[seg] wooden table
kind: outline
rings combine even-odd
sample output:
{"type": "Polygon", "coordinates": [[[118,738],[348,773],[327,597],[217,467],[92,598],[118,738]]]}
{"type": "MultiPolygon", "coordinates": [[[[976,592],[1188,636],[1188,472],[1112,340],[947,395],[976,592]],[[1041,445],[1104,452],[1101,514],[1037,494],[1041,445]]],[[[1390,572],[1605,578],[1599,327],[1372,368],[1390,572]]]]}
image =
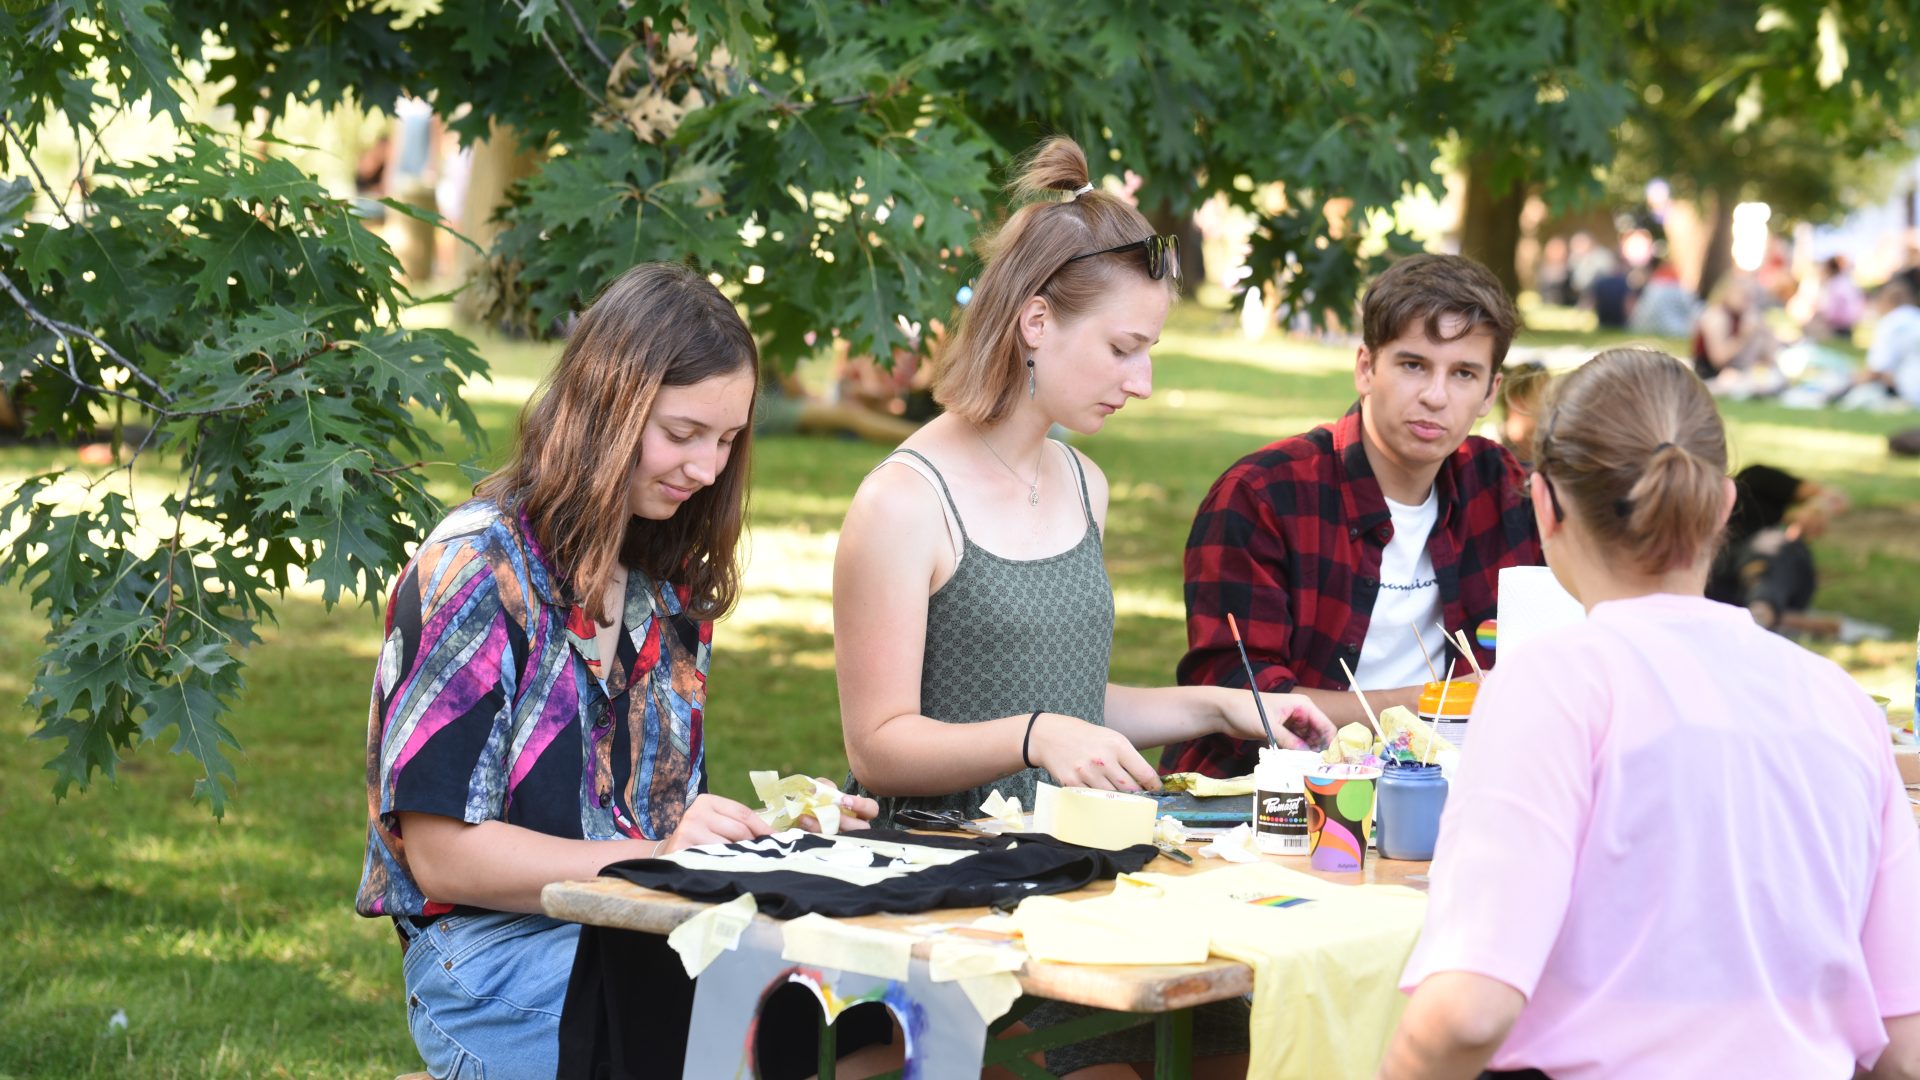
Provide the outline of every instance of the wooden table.
{"type": "MultiPolygon", "coordinates": [[[[1189,1075],[1192,1008],[1252,992],[1252,968],[1235,961],[1211,959],[1193,965],[1083,965],[1028,961],[1017,974],[1028,1008],[1035,998],[1085,1005],[1101,1011],[1100,1015],[1010,1038],[990,1039],[985,1064],[996,1064],[1026,1078],[1051,1076],[1028,1062],[1025,1055],[1140,1024],[1141,1013],[1155,1018],[1156,1077],[1168,1080],[1189,1075]]],[[[665,934],[711,905],[610,878],[547,885],[542,894],[543,908],[552,917],[590,925],[665,934]]],[[[1313,871],[1304,856],[1265,856],[1267,861],[1338,883],[1403,885],[1425,891],[1428,863],[1382,859],[1370,853],[1363,874],[1335,874],[1313,871]]],[[[933,943],[905,929],[932,923],[966,925],[990,912],[984,907],[933,910],[910,914],[877,914],[843,919],[846,924],[901,933],[914,941],[913,956],[927,960],[933,943]]],[[[1231,865],[1196,855],[1193,866],[1162,856],[1144,868],[1153,873],[1184,875],[1231,865]]],[[[822,1024],[821,1080],[832,1078],[832,1029],[822,1024]]],[[[1111,893],[1113,881],[1101,881],[1085,889],[1060,895],[1072,901],[1111,893]]],[[[1002,1029],[1025,1010],[1018,1008],[996,1026],[1002,1029]]],[[[1194,842],[1185,848],[1192,854],[1202,845],[1194,842]]]]}

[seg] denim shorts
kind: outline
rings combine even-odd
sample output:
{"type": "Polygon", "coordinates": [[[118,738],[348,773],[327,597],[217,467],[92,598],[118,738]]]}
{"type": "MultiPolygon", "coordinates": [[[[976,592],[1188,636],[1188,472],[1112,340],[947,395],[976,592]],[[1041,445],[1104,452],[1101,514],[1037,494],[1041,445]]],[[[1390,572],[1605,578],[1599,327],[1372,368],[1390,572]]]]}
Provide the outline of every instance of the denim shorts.
{"type": "Polygon", "coordinates": [[[437,1080],[553,1080],[558,1066],[558,1025],[576,950],[580,927],[541,914],[485,913],[445,915],[421,929],[403,919],[395,921],[407,943],[403,966],[410,1033],[430,1075],[437,1080]]]}

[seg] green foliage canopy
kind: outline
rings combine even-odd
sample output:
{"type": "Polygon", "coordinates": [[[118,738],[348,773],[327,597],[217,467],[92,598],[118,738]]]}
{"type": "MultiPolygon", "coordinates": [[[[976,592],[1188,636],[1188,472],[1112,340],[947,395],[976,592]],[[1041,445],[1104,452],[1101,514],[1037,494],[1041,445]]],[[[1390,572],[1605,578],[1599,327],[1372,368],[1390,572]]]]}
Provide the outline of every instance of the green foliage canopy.
{"type": "Polygon", "coordinates": [[[976,269],[969,242],[1004,210],[996,191],[1014,154],[1053,130],[1078,137],[1099,170],[1138,173],[1142,208],[1170,224],[1216,194],[1257,216],[1252,263],[1282,281],[1291,305],[1341,318],[1379,260],[1411,245],[1380,214],[1413,189],[1436,189],[1440,148],[1459,138],[1502,148],[1512,173],[1557,190],[1591,187],[1627,101],[1611,25],[1652,5],[1621,0],[1386,0],[1358,5],[1309,0],[1115,0],[1070,4],[719,0],[333,0],[262,6],[247,0],[11,0],[0,13],[0,160],[13,176],[0,191],[0,283],[16,316],[0,321],[1,379],[37,431],[68,438],[107,420],[137,442],[133,463],[81,486],[52,473],[20,484],[0,513],[12,543],[0,579],[26,582],[52,627],[32,696],[41,736],[65,743],[51,763],[56,793],[87,784],[137,738],[173,737],[206,767],[196,791],[218,815],[230,794],[232,734],[220,720],[241,682],[235,653],[297,573],[321,583],[326,600],[375,597],[437,508],[413,467],[440,452],[415,418],[423,408],[476,435],[458,389],[482,364],[458,335],[403,328],[397,315],[411,303],[391,254],[349,209],[296,167],[188,116],[183,87],[206,86],[253,133],[296,102],[364,108],[418,95],[464,138],[508,131],[543,164],[511,193],[476,290],[490,318],[538,332],[558,325],[625,267],[646,259],[694,260],[733,289],[775,360],[799,357],[812,334],[835,333],[884,357],[929,319],[950,318],[955,290],[976,269]],[[135,104],[177,120],[178,145],[150,162],[103,159],[99,128],[135,104]],[[82,186],[49,183],[31,153],[56,116],[80,134],[82,186]],[[158,515],[117,486],[156,454],[173,489],[158,515]]]}
{"type": "Polygon", "coordinates": [[[1667,178],[1679,195],[1724,203],[1760,199],[1789,217],[1818,220],[1841,217],[1852,189],[1866,171],[1857,164],[1908,152],[1920,106],[1911,89],[1920,78],[1920,3],[1873,0],[1789,0],[1759,8],[1736,4],[1675,5],[1647,12],[1632,22],[1625,84],[1633,95],[1614,178],[1625,188],[1656,177],[1667,178]]]}
{"type": "Polygon", "coordinates": [[[0,288],[13,315],[0,320],[0,379],[33,434],[68,440],[89,435],[103,417],[123,421],[115,435],[133,442],[125,465],[95,478],[55,471],[20,482],[0,509],[0,530],[9,535],[0,580],[23,582],[52,625],[28,703],[39,713],[38,737],[63,744],[49,763],[56,796],[114,770],[119,751],[139,740],[168,739],[205,768],[193,794],[221,815],[235,777],[229,753],[240,745],[222,718],[242,682],[234,650],[255,640],[254,628],[297,572],[321,586],[325,600],[374,595],[419,529],[440,511],[415,474],[420,458],[441,452],[415,418],[421,408],[450,419],[472,439],[481,433],[458,390],[483,365],[467,341],[444,331],[403,329],[395,316],[409,303],[392,254],[345,204],[286,161],[261,155],[184,115],[178,27],[161,4],[59,2],[25,14],[0,13],[0,99],[7,161],[23,173],[0,184],[0,288]],[[180,144],[154,161],[110,161],[88,148],[84,192],[53,184],[29,157],[50,115],[63,114],[87,143],[116,105],[142,100],[179,123],[180,144]],[[172,481],[158,508],[135,492],[134,469],[172,481]],[[36,189],[52,213],[28,216],[36,189]]]}

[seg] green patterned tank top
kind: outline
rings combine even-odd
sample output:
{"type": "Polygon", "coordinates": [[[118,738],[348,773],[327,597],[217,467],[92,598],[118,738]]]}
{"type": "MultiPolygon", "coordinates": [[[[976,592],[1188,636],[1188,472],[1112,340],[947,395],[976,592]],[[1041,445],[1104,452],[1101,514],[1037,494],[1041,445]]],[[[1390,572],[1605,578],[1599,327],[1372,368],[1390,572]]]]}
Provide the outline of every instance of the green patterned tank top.
{"type": "MultiPolygon", "coordinates": [[[[1079,543],[1060,554],[1032,560],[1007,560],[972,543],[942,475],[923,455],[906,448],[897,452],[916,458],[935,479],[960,531],[961,553],[952,576],[929,598],[921,687],[921,714],[946,723],[974,723],[1041,710],[1103,724],[1114,624],[1114,604],[1099,531],[1091,511],[1085,476],[1076,453],[1056,442],[1068,456],[1077,478],[1087,528],[1079,543]]],[[[1031,813],[1037,781],[1053,782],[1044,769],[1025,769],[984,785],[942,796],[878,797],[884,824],[900,809],[954,810],[973,818],[981,815],[980,805],[995,788],[1031,813]]],[[[873,795],[855,779],[857,792],[873,795]]]]}

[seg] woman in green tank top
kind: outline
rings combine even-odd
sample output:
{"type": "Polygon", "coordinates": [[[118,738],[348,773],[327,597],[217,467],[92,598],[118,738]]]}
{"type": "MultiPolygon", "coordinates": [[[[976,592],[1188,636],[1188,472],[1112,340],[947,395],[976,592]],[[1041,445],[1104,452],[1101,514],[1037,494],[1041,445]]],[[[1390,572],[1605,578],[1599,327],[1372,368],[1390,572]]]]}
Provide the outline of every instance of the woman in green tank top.
{"type": "MultiPolygon", "coordinates": [[[[947,411],[917,432],[865,480],[852,502],[837,549],[834,586],[836,657],[846,748],[858,790],[881,800],[883,819],[905,806],[979,814],[980,802],[995,789],[1031,808],[1036,781],[1130,792],[1158,786],[1156,771],[1138,751],[1212,732],[1265,740],[1250,693],[1219,687],[1131,688],[1108,683],[1114,609],[1100,542],[1109,489],[1099,469],[1073,449],[1045,437],[1052,424],[1091,435],[1128,401],[1151,393],[1150,347],[1158,340],[1177,278],[1178,254],[1131,205],[1088,184],[1084,155],[1070,139],[1054,138],[1034,152],[1014,191],[1027,201],[986,244],[987,261],[945,356],[934,392],[947,411]]],[[[1323,745],[1333,734],[1324,715],[1298,694],[1266,694],[1266,710],[1282,743],[1323,745]]]]}
{"type": "MultiPolygon", "coordinates": [[[[1157,773],[1138,751],[1214,732],[1265,741],[1250,693],[1221,687],[1132,688],[1108,682],[1114,611],[1101,542],[1109,491],[1101,471],[1076,450],[1045,437],[1053,424],[1091,435],[1126,403],[1151,394],[1150,348],[1159,337],[1177,280],[1178,251],[1127,202],[1092,187],[1083,153],[1069,138],[1053,138],[1035,150],[1013,190],[1026,203],[984,244],[986,263],[943,360],[934,393],[945,409],[869,475],[853,498],[837,548],[834,584],[835,642],[844,739],[857,792],[880,800],[882,822],[903,808],[949,809],[977,817],[982,800],[995,789],[1031,808],[1036,782],[1124,791],[1157,788],[1157,773]]],[[[1326,716],[1300,694],[1264,694],[1275,735],[1284,746],[1323,746],[1334,733],[1326,716]]],[[[1245,1010],[1213,1039],[1205,1015],[1196,1029],[1197,1050],[1245,1053],[1245,1010]]],[[[1108,1039],[1093,1057],[1048,1055],[1055,1071],[1149,1056],[1108,1039]]]]}

